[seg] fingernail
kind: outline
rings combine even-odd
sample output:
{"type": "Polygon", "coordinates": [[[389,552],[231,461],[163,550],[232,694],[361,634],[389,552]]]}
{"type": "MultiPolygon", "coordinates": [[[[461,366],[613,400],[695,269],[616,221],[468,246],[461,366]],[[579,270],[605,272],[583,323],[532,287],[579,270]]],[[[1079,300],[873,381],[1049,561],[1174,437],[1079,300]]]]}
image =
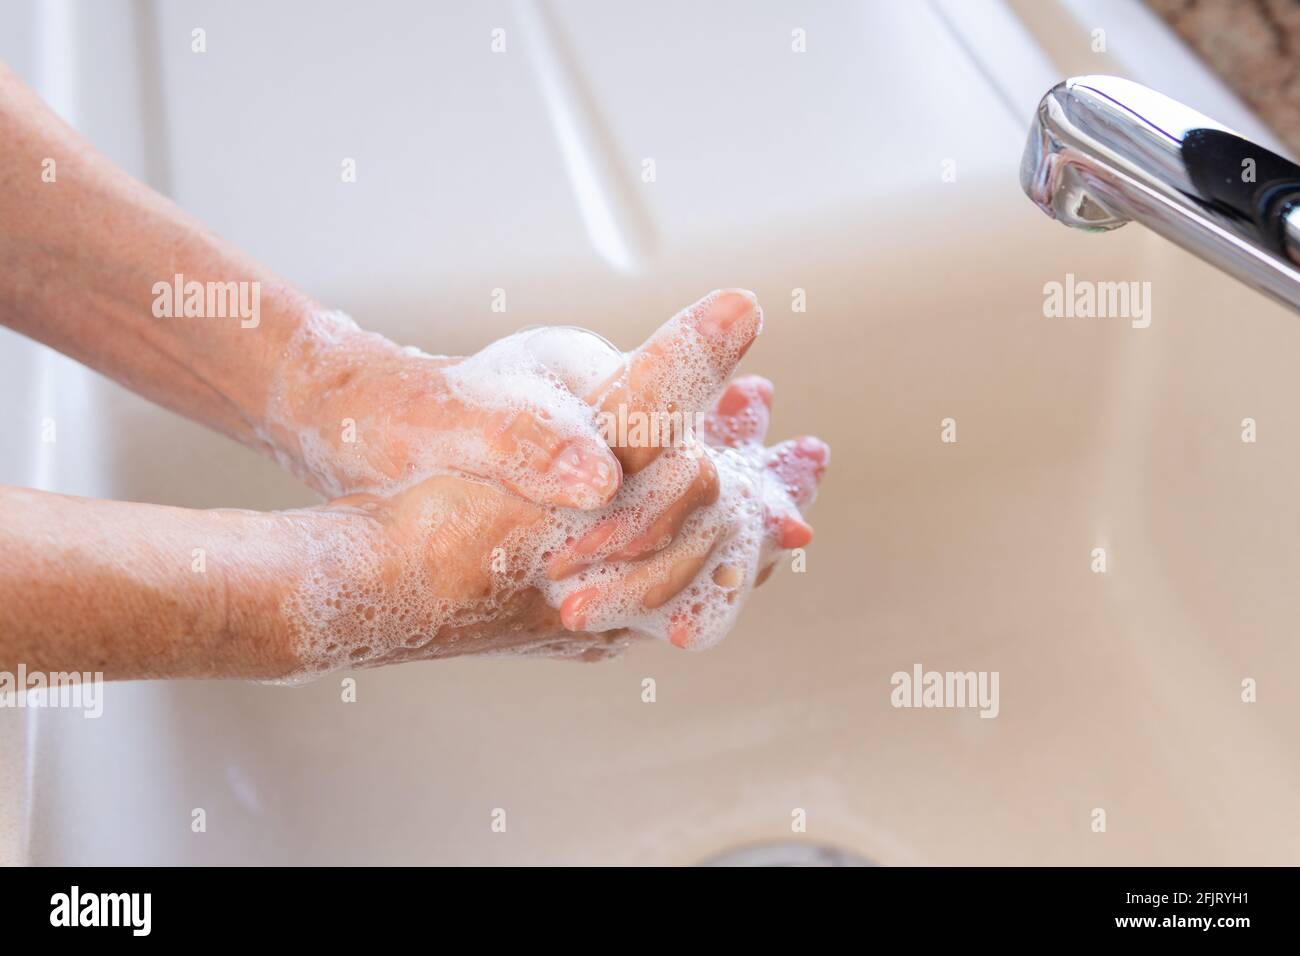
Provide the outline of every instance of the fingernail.
{"type": "Polygon", "coordinates": [[[706,334],[717,337],[727,336],[742,320],[747,319],[753,315],[758,305],[752,293],[736,290],[730,290],[717,294],[708,307],[708,311],[699,323],[699,328],[706,334]]]}
{"type": "Polygon", "coordinates": [[[669,635],[669,641],[678,648],[685,649],[690,639],[691,634],[689,626],[685,624],[675,624],[670,628],[669,635]]]}
{"type": "Polygon", "coordinates": [[[824,441],[814,436],[803,436],[797,440],[796,451],[799,456],[809,459],[820,464],[823,470],[830,462],[830,446],[824,441]]]}
{"type": "Polygon", "coordinates": [[[610,520],[599,525],[577,542],[574,548],[574,552],[585,556],[593,553],[603,546],[616,529],[616,521],[610,520]]]}
{"type": "Polygon", "coordinates": [[[576,543],[569,552],[556,555],[549,564],[547,570],[548,577],[552,580],[558,580],[585,569],[591,562],[577,560],[578,557],[588,557],[598,550],[608,539],[616,528],[616,522],[611,519],[600,524],[576,543]]]}
{"type": "Polygon", "coordinates": [[[590,449],[581,444],[574,443],[559,454],[550,467],[550,472],[558,477],[572,490],[575,504],[595,506],[606,503],[617,491],[621,478],[616,459],[608,451],[590,449]]]}
{"type": "Polygon", "coordinates": [[[638,559],[666,545],[666,541],[648,538],[643,535],[634,539],[615,553],[610,556],[610,560],[629,561],[638,559]]]}
{"type": "Polygon", "coordinates": [[[586,607],[599,592],[599,587],[593,586],[576,591],[565,598],[560,607],[561,621],[565,628],[571,631],[579,631],[584,629],[586,625],[586,607]]]}
{"type": "Polygon", "coordinates": [[[799,548],[806,546],[813,539],[813,529],[808,524],[793,516],[788,516],[783,520],[778,540],[779,546],[784,549],[799,548]]]}

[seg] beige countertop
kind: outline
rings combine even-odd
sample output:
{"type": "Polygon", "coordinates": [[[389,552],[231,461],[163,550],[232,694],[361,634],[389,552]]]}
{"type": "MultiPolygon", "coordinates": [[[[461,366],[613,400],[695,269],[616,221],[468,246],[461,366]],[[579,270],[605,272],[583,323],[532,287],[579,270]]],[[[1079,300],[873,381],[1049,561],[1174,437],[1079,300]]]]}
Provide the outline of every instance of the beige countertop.
{"type": "Polygon", "coordinates": [[[1300,69],[1296,58],[1300,48],[1300,4],[1294,0],[1147,0],[1148,4],[1238,96],[1277,131],[1293,152],[1300,153],[1300,69]]]}

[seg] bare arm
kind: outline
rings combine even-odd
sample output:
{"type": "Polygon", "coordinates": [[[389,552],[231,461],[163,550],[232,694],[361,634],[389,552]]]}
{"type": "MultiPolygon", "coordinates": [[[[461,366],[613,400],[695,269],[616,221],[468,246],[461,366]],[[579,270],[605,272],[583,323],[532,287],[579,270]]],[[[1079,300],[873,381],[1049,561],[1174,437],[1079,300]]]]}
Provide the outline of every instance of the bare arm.
{"type": "Polygon", "coordinates": [[[283,592],[298,577],[308,522],[341,517],[310,511],[275,514],[238,511],[197,511],[151,505],[83,499],[0,486],[0,670],[14,671],[21,663],[30,671],[101,671],[110,679],[165,677],[277,677],[294,669],[292,651],[279,609],[283,592]]]}
{"type": "Polygon", "coordinates": [[[168,201],[126,175],[86,144],[0,63],[0,245],[6,276],[0,280],[0,322],[75,358],[157,402],[254,446],[267,445],[258,431],[268,405],[277,363],[293,333],[319,308],[308,298],[220,239],[168,201]],[[199,282],[259,283],[259,325],[247,329],[239,319],[161,320],[154,315],[155,283],[173,284],[175,275],[199,282]]]}
{"type": "Polygon", "coordinates": [[[591,420],[556,422],[528,403],[509,408],[466,398],[449,385],[443,370],[456,359],[433,358],[361,329],[343,314],[331,313],[99,155],[0,63],[0,279],[0,323],[62,351],[160,404],[271,454],[326,496],[390,487],[438,472],[455,471],[497,481],[531,501],[589,509],[605,505],[619,489],[620,470],[591,420]]]}

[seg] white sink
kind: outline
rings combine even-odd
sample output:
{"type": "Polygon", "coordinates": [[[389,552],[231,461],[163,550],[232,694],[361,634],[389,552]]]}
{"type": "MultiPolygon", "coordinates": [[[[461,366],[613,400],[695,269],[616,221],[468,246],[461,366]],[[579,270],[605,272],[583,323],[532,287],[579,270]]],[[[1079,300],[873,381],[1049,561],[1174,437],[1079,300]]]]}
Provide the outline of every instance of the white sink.
{"type": "MultiPolygon", "coordinates": [[[[390,3],[385,17],[349,4],[161,3],[116,35],[86,28],[115,4],[67,5],[71,27],[37,24],[38,42],[86,44],[71,118],[95,141],[215,228],[324,300],[395,338],[441,352],[469,351],[524,325],[583,324],[630,348],[677,308],[719,285],[753,287],[767,308],[768,326],[744,365],[777,381],[774,437],[816,431],[835,448],[805,574],[782,573],[754,597],[730,638],[703,655],[650,645],[608,665],[456,660],[357,673],[358,702],[343,703],[337,676],[297,690],[214,682],[112,685],[99,721],[57,711],[39,714],[25,765],[21,714],[0,711],[14,837],[37,863],[694,863],[744,843],[797,840],[836,845],[881,863],[1287,863],[1300,853],[1291,817],[1300,789],[1294,734],[1300,701],[1287,685],[1297,666],[1300,409],[1294,379],[1300,322],[1137,227],[1089,237],[1048,222],[1020,193],[1016,174],[1024,130],[939,4],[658,3],[652,16],[586,0],[551,7],[390,3]],[[913,667],[1000,672],[1000,714],[892,708],[890,676],[913,667]],[[1069,274],[1102,281],[1151,280],[1154,321],[1044,318],[1043,284],[1069,274]],[[575,161],[594,169],[620,258],[569,185],[575,161]],[[111,36],[141,44],[140,73],[95,69],[118,51],[111,36]],[[342,158],[356,158],[359,182],[340,183],[342,158]],[[1258,443],[1239,440],[1244,416],[1258,421],[1258,443]],[[192,28],[206,29],[208,53],[190,52],[192,28]],[[1089,570],[1095,547],[1108,549],[1108,573],[1089,570]],[[1258,681],[1259,703],[1241,702],[1242,679],[1258,681]],[[940,442],[942,419],[957,420],[958,442],[940,442]],[[496,287],[509,292],[507,314],[489,310],[496,287]],[[657,702],[641,702],[642,678],[656,678],[657,702]],[[792,30],[806,30],[808,53],[791,52],[792,30]],[[507,53],[489,52],[496,27],[506,29],[507,53]],[[793,289],[806,289],[808,312],[791,312],[793,289]],[[193,809],[206,810],[207,833],[191,832],[193,809]],[[1107,832],[1092,832],[1093,808],[1106,809],[1107,832]],[[807,833],[790,832],[795,809],[806,811],[807,833]],[[655,159],[656,181],[642,182],[643,159],[655,159]],[[573,122],[567,153],[554,129],[573,122]]],[[[188,506],[284,507],[313,500],[270,462],[60,362],[35,375],[34,347],[2,337],[0,361],[23,368],[1,410],[70,394],[98,413],[78,459],[21,445],[5,481],[188,506]]],[[[1004,51],[1038,95],[1051,82],[1027,33],[1004,51]]]]}

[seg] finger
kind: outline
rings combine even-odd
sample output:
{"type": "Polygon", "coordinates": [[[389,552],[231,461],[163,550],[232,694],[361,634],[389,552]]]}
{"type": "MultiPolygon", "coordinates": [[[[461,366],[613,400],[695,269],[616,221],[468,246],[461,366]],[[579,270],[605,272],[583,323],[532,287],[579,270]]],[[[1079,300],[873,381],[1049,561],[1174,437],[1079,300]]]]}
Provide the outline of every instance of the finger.
{"type": "Polygon", "coordinates": [[[695,459],[698,473],[685,492],[680,496],[642,532],[626,545],[611,555],[611,560],[635,560],[643,558],[667,546],[676,536],[683,523],[697,508],[709,506],[716,502],[720,493],[719,478],[716,466],[709,458],[695,459]]]}
{"type": "Polygon", "coordinates": [[[626,370],[591,396],[592,403],[615,422],[626,422],[629,426],[616,429],[619,440],[612,443],[625,473],[633,474],[647,466],[663,448],[680,441],[699,413],[703,413],[761,329],[762,314],[752,293],[740,290],[726,290],[710,294],[665,323],[631,357],[626,370]]]}
{"type": "Polygon", "coordinates": [[[780,552],[808,547],[813,538],[813,530],[798,511],[813,500],[829,460],[829,446],[817,438],[806,436],[784,442],[768,451],[766,465],[773,478],[781,482],[790,504],[771,503],[765,513],[765,532],[764,557],[754,586],[758,587],[767,581],[781,558],[780,552]]]}
{"type": "MultiPolygon", "coordinates": [[[[642,606],[649,611],[661,607],[674,597],[694,579],[699,573],[712,550],[712,540],[707,546],[696,549],[683,549],[683,553],[672,560],[661,578],[647,577],[655,582],[644,591],[641,598],[642,606]]],[[[630,582],[634,587],[637,582],[630,582]]]]}
{"type": "Polygon", "coordinates": [[[732,447],[763,441],[769,427],[773,392],[773,385],[768,379],[756,375],[747,375],[734,379],[726,388],[704,420],[704,437],[713,443],[732,447]]]}
{"type": "MultiPolygon", "coordinates": [[[[764,514],[764,538],[760,560],[760,567],[754,581],[754,588],[763,585],[770,577],[785,552],[807,547],[814,538],[813,528],[795,511],[769,511],[764,514]]],[[[715,583],[720,573],[726,573],[723,566],[715,571],[715,583]]],[[[735,576],[729,575],[728,581],[735,576]]]]}
{"type": "Polygon", "coordinates": [[[589,531],[569,544],[552,557],[547,563],[547,575],[550,580],[560,580],[584,570],[599,559],[601,551],[610,540],[624,530],[631,519],[625,514],[617,514],[601,521],[589,531]]]}
{"type": "Polygon", "coordinates": [[[718,530],[712,529],[678,541],[670,548],[609,584],[588,586],[572,593],[560,603],[561,621],[567,630],[577,631],[589,629],[599,631],[619,618],[638,610],[653,610],[668,602],[690,583],[706,562],[716,542],[718,530]]]}
{"type": "Polygon", "coordinates": [[[698,508],[713,504],[719,496],[719,478],[716,466],[707,456],[698,457],[675,453],[673,457],[662,459],[653,475],[646,473],[642,480],[653,479],[659,489],[683,488],[669,505],[647,522],[645,508],[631,507],[607,518],[554,556],[548,564],[547,573],[550,580],[559,580],[585,569],[597,561],[641,560],[668,546],[676,536],[683,523],[698,508]]]}
{"type": "Polygon", "coordinates": [[[770,524],[770,535],[777,548],[786,550],[806,547],[813,540],[813,530],[811,526],[796,514],[787,514],[774,517],[770,524]]]}
{"type": "Polygon", "coordinates": [[[457,470],[479,477],[498,481],[514,494],[539,504],[587,510],[603,507],[612,500],[621,484],[621,466],[598,434],[572,436],[552,427],[531,410],[507,411],[473,416],[474,422],[485,441],[485,454],[476,457],[470,452],[457,466],[457,470]]]}
{"type": "MultiPolygon", "coordinates": [[[[805,437],[785,442],[769,450],[767,466],[773,477],[782,484],[787,499],[769,499],[764,511],[765,554],[807,547],[813,539],[813,529],[804,519],[799,509],[812,501],[819,481],[824,473],[830,449],[818,439],[805,437]]],[[[779,554],[763,567],[755,582],[755,586],[762,585],[770,575],[779,554]]]]}
{"type": "Polygon", "coordinates": [[[812,436],[804,436],[780,443],[768,451],[766,465],[775,478],[780,481],[796,506],[802,509],[813,501],[830,459],[830,448],[824,441],[812,436]]]}
{"type": "Polygon", "coordinates": [[[668,639],[674,646],[685,649],[690,643],[695,635],[695,629],[689,620],[683,615],[674,615],[668,629],[668,639]]]}

